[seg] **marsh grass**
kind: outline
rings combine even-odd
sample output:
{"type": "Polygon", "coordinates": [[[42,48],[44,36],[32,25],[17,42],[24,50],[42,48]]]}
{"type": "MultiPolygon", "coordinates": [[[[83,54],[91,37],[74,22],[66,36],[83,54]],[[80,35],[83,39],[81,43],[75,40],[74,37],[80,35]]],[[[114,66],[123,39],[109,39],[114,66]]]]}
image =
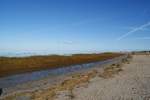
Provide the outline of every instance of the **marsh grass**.
{"type": "Polygon", "coordinates": [[[101,54],[75,54],[71,56],[64,56],[56,55],[44,56],[40,56],[22,57],[17,58],[15,57],[0,57],[0,77],[7,76],[9,75],[21,73],[34,71],[39,70],[48,69],[52,69],[62,67],[73,65],[82,64],[87,63],[100,61],[104,60],[109,59],[123,55],[124,54],[114,53],[103,53],[101,54]]]}

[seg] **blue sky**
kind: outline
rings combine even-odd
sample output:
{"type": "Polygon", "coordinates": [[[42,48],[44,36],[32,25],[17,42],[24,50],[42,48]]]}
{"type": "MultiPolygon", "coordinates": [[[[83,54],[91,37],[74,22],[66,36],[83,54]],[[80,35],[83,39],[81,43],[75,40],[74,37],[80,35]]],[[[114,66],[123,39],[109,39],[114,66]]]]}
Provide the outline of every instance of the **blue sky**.
{"type": "Polygon", "coordinates": [[[49,53],[70,53],[93,52],[113,51],[136,50],[144,50],[150,48],[149,42],[150,44],[150,0],[0,0],[0,52],[35,52],[40,53],[44,52],[49,53]]]}

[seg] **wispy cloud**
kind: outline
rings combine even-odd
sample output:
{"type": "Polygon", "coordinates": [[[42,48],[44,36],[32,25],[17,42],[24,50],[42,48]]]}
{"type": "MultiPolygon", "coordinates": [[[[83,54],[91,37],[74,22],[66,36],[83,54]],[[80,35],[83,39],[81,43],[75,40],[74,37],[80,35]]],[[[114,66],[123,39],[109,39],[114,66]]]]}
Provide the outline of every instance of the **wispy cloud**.
{"type": "MultiPolygon", "coordinates": [[[[136,28],[137,27],[125,27],[122,29],[125,29],[132,30],[136,28]]],[[[139,31],[149,31],[150,29],[147,27],[144,28],[139,31]]]]}
{"type": "Polygon", "coordinates": [[[149,26],[150,26],[150,22],[147,23],[142,25],[136,28],[135,28],[128,32],[123,34],[123,35],[118,38],[117,39],[117,40],[121,40],[130,35],[136,32],[144,29],[149,26]]]}

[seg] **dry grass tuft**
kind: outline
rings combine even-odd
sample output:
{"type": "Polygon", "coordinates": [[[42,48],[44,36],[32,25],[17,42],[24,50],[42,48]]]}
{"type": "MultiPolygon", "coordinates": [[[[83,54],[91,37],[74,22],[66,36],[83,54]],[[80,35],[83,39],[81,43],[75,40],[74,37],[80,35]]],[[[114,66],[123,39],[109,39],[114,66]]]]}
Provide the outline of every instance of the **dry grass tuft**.
{"type": "Polygon", "coordinates": [[[119,64],[112,64],[111,66],[104,68],[104,71],[103,72],[99,74],[99,77],[105,78],[105,79],[113,77],[114,75],[120,73],[118,72],[123,71],[122,66],[119,64]]]}
{"type": "Polygon", "coordinates": [[[128,54],[127,58],[122,59],[122,63],[130,64],[131,59],[132,61],[133,56],[130,54],[128,54]]]}
{"type": "Polygon", "coordinates": [[[122,66],[123,63],[128,64],[129,64],[131,59],[132,59],[132,55],[129,54],[127,57],[127,58],[122,59],[122,63],[120,64],[112,64],[111,66],[104,68],[104,71],[98,75],[100,76],[98,77],[106,78],[110,78],[114,76],[114,75],[120,73],[118,72],[123,71],[122,66]]]}

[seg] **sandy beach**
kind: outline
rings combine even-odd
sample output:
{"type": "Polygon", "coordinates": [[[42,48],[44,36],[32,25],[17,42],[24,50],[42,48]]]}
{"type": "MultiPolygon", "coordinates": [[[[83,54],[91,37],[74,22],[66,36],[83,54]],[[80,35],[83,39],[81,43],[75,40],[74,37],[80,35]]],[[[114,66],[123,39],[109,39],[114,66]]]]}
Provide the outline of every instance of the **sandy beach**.
{"type": "MultiPolygon", "coordinates": [[[[17,93],[14,95],[7,96],[0,99],[9,100],[23,100],[74,100],[150,100],[150,84],[149,86],[150,80],[150,56],[146,55],[133,55],[132,60],[131,58],[127,60],[120,63],[109,65],[102,68],[95,68],[83,74],[78,74],[72,75],[70,78],[66,77],[65,81],[54,86],[46,86],[46,88],[41,88],[37,90],[33,91],[28,91],[21,93],[17,93]]],[[[42,80],[38,82],[40,83],[41,81],[45,81],[43,80],[42,80]]]]}

